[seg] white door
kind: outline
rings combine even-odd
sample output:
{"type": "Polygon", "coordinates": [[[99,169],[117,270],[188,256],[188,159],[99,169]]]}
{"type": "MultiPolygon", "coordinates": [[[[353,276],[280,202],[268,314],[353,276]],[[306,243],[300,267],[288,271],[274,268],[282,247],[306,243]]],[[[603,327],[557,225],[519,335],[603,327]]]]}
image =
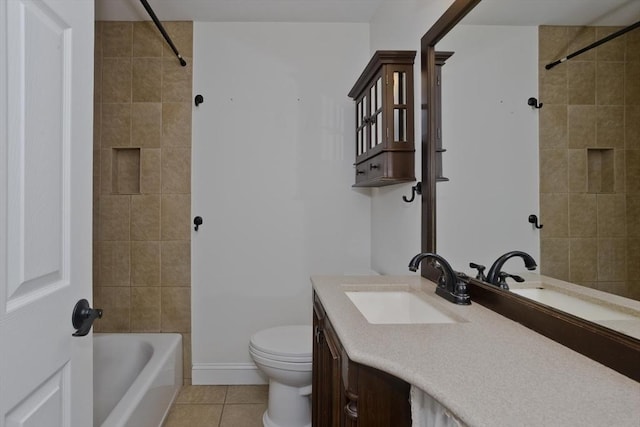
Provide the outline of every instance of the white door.
{"type": "Polygon", "coordinates": [[[72,337],[71,314],[76,301],[82,298],[91,300],[92,130],[94,0],[0,0],[0,427],[28,426],[37,427],[63,426],[86,427],[92,424],[92,336],[72,337]]]}

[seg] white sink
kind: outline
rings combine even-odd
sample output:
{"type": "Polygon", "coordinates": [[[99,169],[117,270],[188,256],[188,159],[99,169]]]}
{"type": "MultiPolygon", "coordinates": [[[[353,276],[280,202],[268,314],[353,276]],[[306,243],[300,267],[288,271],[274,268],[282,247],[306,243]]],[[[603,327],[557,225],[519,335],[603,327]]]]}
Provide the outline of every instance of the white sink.
{"type": "Polygon", "coordinates": [[[533,288],[510,289],[512,292],[538,302],[590,321],[632,320],[640,320],[639,318],[620,310],[616,310],[615,306],[608,306],[603,303],[601,304],[576,297],[550,289],[542,287],[533,288]]]}
{"type": "Polygon", "coordinates": [[[443,323],[457,323],[456,319],[442,312],[414,293],[406,291],[346,291],[344,292],[370,324],[420,324],[443,323]]]}

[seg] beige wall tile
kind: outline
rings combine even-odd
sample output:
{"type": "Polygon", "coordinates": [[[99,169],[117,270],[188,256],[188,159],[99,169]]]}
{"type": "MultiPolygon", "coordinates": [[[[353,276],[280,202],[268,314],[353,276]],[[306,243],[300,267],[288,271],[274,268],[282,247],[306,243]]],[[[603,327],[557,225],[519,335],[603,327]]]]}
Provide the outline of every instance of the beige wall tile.
{"type": "Polygon", "coordinates": [[[621,62],[597,62],[596,98],[598,105],[624,105],[625,101],[624,84],[625,65],[621,62]]]}
{"type": "Polygon", "coordinates": [[[122,103],[131,102],[131,89],[132,81],[131,58],[103,58],[102,89],[102,103],[122,103]]]}
{"type": "Polygon", "coordinates": [[[568,157],[567,150],[545,150],[540,150],[540,193],[558,193],[567,192],[568,188],[568,157]]]}
{"type": "Polygon", "coordinates": [[[626,192],[626,174],[625,167],[626,169],[625,154],[626,150],[614,150],[614,187],[614,191],[618,193],[622,193],[626,192]]]}
{"type": "Polygon", "coordinates": [[[595,62],[580,60],[574,60],[566,63],[568,76],[568,94],[569,104],[580,105],[591,105],[595,104],[596,84],[596,71],[595,62]]]}
{"type": "Polygon", "coordinates": [[[616,282],[596,282],[595,288],[602,291],[613,294],[622,296],[626,296],[627,292],[627,285],[625,281],[620,281],[616,282]]]}
{"type": "Polygon", "coordinates": [[[163,59],[162,88],[162,102],[190,102],[192,98],[192,65],[191,58],[184,57],[188,64],[183,68],[175,57],[165,57],[163,59]]]}
{"type": "Polygon", "coordinates": [[[626,61],[640,61],[640,35],[638,31],[632,31],[625,34],[626,42],[626,61]]]}
{"type": "Polygon", "coordinates": [[[595,194],[569,194],[569,235],[572,237],[597,237],[597,207],[595,194]]]}
{"type": "Polygon", "coordinates": [[[626,281],[626,258],[627,254],[625,238],[606,238],[597,240],[598,250],[598,281],[626,281]]]}
{"type": "Polygon", "coordinates": [[[115,147],[125,147],[130,145],[131,137],[131,104],[127,103],[111,103],[102,105],[101,134],[101,140],[102,148],[115,147]]]}
{"type": "Polygon", "coordinates": [[[159,148],[161,140],[162,120],[162,104],[149,102],[139,103],[134,102],[131,106],[132,125],[131,140],[132,145],[137,147],[152,148],[159,148]]]}
{"type": "Polygon", "coordinates": [[[160,285],[160,242],[156,241],[131,241],[131,282],[132,286],[142,286],[151,287],[160,285]]]}
{"type": "Polygon", "coordinates": [[[541,230],[541,238],[563,237],[568,237],[568,193],[542,193],[540,196],[540,204],[541,220],[545,226],[541,230]]]}
{"type": "Polygon", "coordinates": [[[159,31],[155,26],[152,21],[138,21],[133,23],[133,57],[161,57],[162,55],[164,39],[159,31]]]}
{"type": "Polygon", "coordinates": [[[162,58],[133,58],[132,63],[132,98],[133,102],[160,102],[162,99],[162,58]]]}
{"type": "Polygon", "coordinates": [[[128,287],[130,283],[130,242],[126,241],[104,241],[99,243],[100,268],[99,277],[100,286],[124,286],[128,287]]]}
{"type": "Polygon", "coordinates": [[[576,193],[587,192],[587,151],[583,149],[568,149],[569,175],[569,192],[576,193]]]}
{"type": "Polygon", "coordinates": [[[219,404],[176,404],[171,408],[163,427],[206,427],[218,426],[221,418],[223,405],[219,404]]]}
{"type": "Polygon", "coordinates": [[[540,109],[540,124],[539,145],[541,149],[560,149],[567,148],[567,136],[568,130],[567,113],[567,109],[566,105],[550,105],[545,102],[544,108],[540,109]]]}
{"type": "Polygon", "coordinates": [[[159,194],[161,191],[161,149],[146,149],[144,147],[141,151],[141,194],[159,194]]]}
{"type": "Polygon", "coordinates": [[[103,309],[103,315],[101,319],[97,320],[94,324],[94,328],[99,332],[130,332],[130,288],[126,287],[112,287],[104,286],[100,288],[99,296],[99,300],[94,302],[95,307],[103,309]]]}
{"type": "Polygon", "coordinates": [[[628,238],[627,241],[627,279],[640,279],[640,238],[628,238]]]}
{"type": "Polygon", "coordinates": [[[102,27],[102,33],[101,37],[102,41],[102,53],[103,57],[131,57],[132,53],[132,42],[133,26],[131,22],[109,21],[103,21],[101,25],[102,27]]]}
{"type": "Polygon", "coordinates": [[[640,105],[640,61],[634,61],[632,62],[627,62],[625,68],[625,80],[626,84],[625,89],[625,101],[626,105],[640,105]]]}
{"type": "Polygon", "coordinates": [[[625,147],[628,149],[640,149],[640,106],[633,106],[629,105],[625,107],[625,147]]]}
{"type": "Polygon", "coordinates": [[[545,275],[563,280],[569,280],[569,239],[565,238],[542,238],[540,242],[541,244],[541,249],[540,272],[545,275]]]}
{"type": "Polygon", "coordinates": [[[625,144],[625,115],[623,106],[601,106],[597,106],[596,141],[596,147],[617,148],[624,148],[625,144]]]}
{"type": "Polygon", "coordinates": [[[574,282],[589,281],[594,279],[597,275],[598,262],[597,239],[593,238],[570,238],[570,281],[574,282]]]}
{"type": "MultiPolygon", "coordinates": [[[[626,35],[622,35],[596,48],[596,57],[598,61],[625,61],[626,35]]],[[[601,26],[596,28],[596,38],[599,40],[623,28],[624,27],[605,27],[601,26]]]]}
{"type": "Polygon", "coordinates": [[[546,26],[544,25],[539,27],[539,58],[546,63],[551,62],[560,58],[564,57],[568,54],[567,47],[568,42],[567,35],[567,27],[563,26],[546,26]]]}
{"type": "Polygon", "coordinates": [[[190,210],[190,195],[176,194],[162,194],[161,229],[161,240],[189,240],[191,231],[190,210]]]}
{"type": "Polygon", "coordinates": [[[183,355],[183,383],[191,385],[192,371],[192,333],[181,333],[182,337],[183,355]]]}
{"type": "Polygon", "coordinates": [[[568,82],[568,75],[567,68],[562,66],[553,68],[548,71],[545,67],[551,60],[546,61],[542,60],[539,63],[539,85],[540,97],[546,107],[553,105],[566,105],[568,102],[568,95],[569,91],[568,82]]]}
{"type": "Polygon", "coordinates": [[[625,150],[625,160],[626,168],[625,166],[626,178],[626,191],[632,193],[640,193],[640,150],[625,150]]]}
{"type": "Polygon", "coordinates": [[[112,189],[114,193],[123,194],[138,194],[140,191],[140,150],[137,148],[128,148],[124,149],[114,149],[112,152],[112,189]]]}
{"type": "Polygon", "coordinates": [[[190,294],[190,288],[182,287],[161,287],[162,302],[161,325],[162,332],[190,332],[191,321],[190,294]]]}
{"type": "Polygon", "coordinates": [[[100,222],[101,226],[100,233],[100,240],[104,241],[108,240],[123,241],[129,240],[130,236],[130,196],[122,195],[102,195],[100,202],[100,222]]]}
{"type": "MultiPolygon", "coordinates": [[[[568,53],[571,53],[580,49],[596,41],[596,31],[595,27],[589,26],[567,26],[568,49],[567,47],[568,53]]],[[[580,55],[580,61],[593,61],[596,57],[595,50],[591,50],[580,55]]]]}
{"type": "Polygon", "coordinates": [[[190,269],[191,265],[190,252],[190,241],[162,241],[161,252],[162,261],[161,268],[161,280],[163,286],[190,286],[190,269]]]}
{"type": "Polygon", "coordinates": [[[187,148],[165,147],[162,153],[162,194],[175,193],[190,193],[191,173],[191,149],[187,148]]]}
{"type": "Polygon", "coordinates": [[[162,108],[162,147],[174,146],[191,147],[191,103],[172,103],[164,102],[162,108]]]}
{"type": "Polygon", "coordinates": [[[160,323],[161,297],[160,288],[156,287],[133,287],[131,290],[131,305],[133,308],[131,311],[131,332],[161,332],[160,323]]]}
{"type": "Polygon", "coordinates": [[[568,110],[568,128],[569,148],[580,148],[595,147],[596,125],[596,111],[595,106],[579,105],[569,105],[568,110]]]}
{"type": "Polygon", "coordinates": [[[94,119],[93,128],[93,144],[95,150],[101,148],[101,130],[102,108],[102,104],[98,102],[94,102],[94,108],[93,121],[94,119]]]}
{"type": "Polygon", "coordinates": [[[626,284],[627,285],[626,292],[626,297],[631,299],[640,300],[640,281],[627,281],[626,284]]]}
{"type": "Polygon", "coordinates": [[[628,237],[640,237],[640,193],[632,193],[630,194],[626,194],[626,210],[627,232],[628,237]]]}
{"type": "MultiPolygon", "coordinates": [[[[183,58],[191,58],[193,55],[193,22],[189,21],[168,21],[163,24],[167,32],[173,41],[176,47],[183,58]]],[[[176,56],[169,45],[165,43],[163,56],[171,58],[176,56]]]]}
{"type": "Polygon", "coordinates": [[[104,149],[100,151],[100,194],[109,194],[113,193],[112,182],[112,149],[104,149]]]}
{"type": "Polygon", "coordinates": [[[597,194],[597,229],[598,237],[626,237],[626,199],[624,194],[597,194]]]}
{"type": "Polygon", "coordinates": [[[131,205],[131,240],[156,241],[160,239],[160,218],[161,206],[159,194],[146,194],[142,195],[136,195],[132,196],[131,205]]]}

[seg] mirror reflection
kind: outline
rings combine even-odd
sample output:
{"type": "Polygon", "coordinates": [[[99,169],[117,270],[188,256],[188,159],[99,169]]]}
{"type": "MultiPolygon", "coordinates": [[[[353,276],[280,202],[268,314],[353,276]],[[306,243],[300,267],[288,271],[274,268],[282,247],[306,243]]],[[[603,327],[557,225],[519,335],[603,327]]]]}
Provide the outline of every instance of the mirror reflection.
{"type": "MultiPolygon", "coordinates": [[[[484,0],[436,46],[438,51],[454,51],[442,69],[442,112],[443,172],[451,181],[437,184],[437,251],[449,257],[452,264],[474,277],[477,271],[468,267],[470,261],[488,267],[502,254],[515,249],[530,253],[541,267],[536,271],[549,277],[640,301],[640,29],[634,30],[548,70],[544,66],[640,20],[640,1],[620,0],[532,2],[523,1],[484,0]],[[536,214],[544,228],[539,229],[527,221],[530,215],[536,214]],[[534,96],[543,108],[527,103],[534,96]]],[[[527,269],[521,259],[513,259],[503,265],[506,272],[518,275],[527,269]]]]}

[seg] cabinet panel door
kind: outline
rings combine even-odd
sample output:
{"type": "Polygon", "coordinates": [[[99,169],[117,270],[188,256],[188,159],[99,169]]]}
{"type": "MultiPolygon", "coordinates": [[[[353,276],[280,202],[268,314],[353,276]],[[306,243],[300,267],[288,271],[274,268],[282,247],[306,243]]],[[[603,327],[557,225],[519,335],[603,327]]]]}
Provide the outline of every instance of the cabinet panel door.
{"type": "Polygon", "coordinates": [[[324,319],[320,319],[314,310],[314,335],[313,370],[312,415],[314,427],[337,427],[341,425],[341,421],[343,402],[343,395],[340,377],[341,360],[340,353],[335,335],[324,319]]]}

